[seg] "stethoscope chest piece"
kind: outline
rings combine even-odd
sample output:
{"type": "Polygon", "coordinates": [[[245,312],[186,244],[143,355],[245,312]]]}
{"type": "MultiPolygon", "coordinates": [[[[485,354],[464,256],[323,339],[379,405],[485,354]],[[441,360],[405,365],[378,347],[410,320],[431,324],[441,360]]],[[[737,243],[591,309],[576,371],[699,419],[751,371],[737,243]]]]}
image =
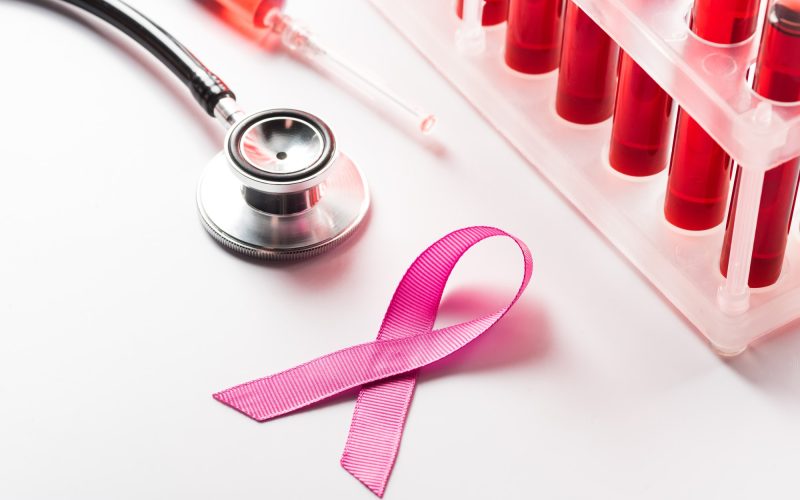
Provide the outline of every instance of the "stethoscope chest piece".
{"type": "Polygon", "coordinates": [[[228,132],[225,149],[211,161],[198,184],[197,201],[202,222],[209,233],[223,246],[252,257],[276,260],[289,260],[313,256],[342,243],[361,225],[369,208],[370,200],[368,188],[362,174],[349,158],[337,151],[335,139],[329,128],[318,118],[302,111],[282,109],[259,112],[237,122],[228,132]]]}

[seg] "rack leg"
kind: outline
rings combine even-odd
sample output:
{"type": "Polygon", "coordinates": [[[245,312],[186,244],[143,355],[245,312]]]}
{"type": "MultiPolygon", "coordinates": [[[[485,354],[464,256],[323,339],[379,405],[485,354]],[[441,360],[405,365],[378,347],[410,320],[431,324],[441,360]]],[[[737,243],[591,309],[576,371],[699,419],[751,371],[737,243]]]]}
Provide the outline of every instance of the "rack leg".
{"type": "Polygon", "coordinates": [[[742,169],[736,215],[732,239],[726,282],[718,289],[718,302],[722,311],[730,315],[737,315],[746,312],[750,305],[750,291],[748,283],[761,196],[762,192],[764,173],[750,169],[742,169]]]}
{"type": "Polygon", "coordinates": [[[463,0],[462,21],[455,35],[455,41],[458,51],[462,54],[470,56],[476,56],[481,54],[485,51],[486,45],[485,33],[482,25],[483,11],[485,4],[484,0],[463,0]]]}

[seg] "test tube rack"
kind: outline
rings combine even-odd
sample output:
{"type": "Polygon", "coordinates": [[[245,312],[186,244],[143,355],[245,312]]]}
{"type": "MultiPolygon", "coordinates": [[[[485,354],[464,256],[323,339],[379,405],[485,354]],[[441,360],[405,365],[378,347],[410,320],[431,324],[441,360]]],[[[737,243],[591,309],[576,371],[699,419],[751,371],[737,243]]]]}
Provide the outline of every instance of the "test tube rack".
{"type": "Polygon", "coordinates": [[[566,122],[555,114],[557,71],[532,77],[514,72],[505,65],[503,55],[505,40],[504,25],[485,29],[486,47],[480,54],[459,53],[454,35],[461,24],[451,0],[371,0],[372,4],[475,106],[480,113],[632,262],[635,267],[704,335],[719,354],[729,356],[739,355],[756,340],[800,318],[800,233],[795,216],[782,276],[773,287],[750,290],[747,284],[764,172],[800,154],[800,105],[773,102],[754,93],[745,78],[755,59],[762,24],[751,39],[729,47],[703,41],[690,32],[687,21],[691,0],[574,0],[602,28],[731,155],[743,169],[727,280],[718,271],[724,226],[698,233],[689,233],[670,226],[662,215],[667,172],[641,179],[628,178],[612,170],[607,161],[611,120],[587,127],[566,122]]]}

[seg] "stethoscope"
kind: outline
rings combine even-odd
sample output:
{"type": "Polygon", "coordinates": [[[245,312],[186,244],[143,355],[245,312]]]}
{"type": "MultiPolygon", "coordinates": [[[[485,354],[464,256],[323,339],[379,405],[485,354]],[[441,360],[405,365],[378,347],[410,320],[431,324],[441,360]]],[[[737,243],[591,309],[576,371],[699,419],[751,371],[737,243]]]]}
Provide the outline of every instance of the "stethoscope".
{"type": "Polygon", "coordinates": [[[124,32],[152,53],[182,80],[205,111],[228,128],[223,149],[207,166],[198,184],[197,204],[203,226],[215,240],[227,248],[250,257],[274,260],[292,260],[317,255],[342,243],[355,232],[364,220],[370,205],[369,191],[362,173],[347,156],[338,151],[334,135],[324,121],[310,113],[291,109],[272,109],[247,115],[238,107],[233,92],[178,41],[138,11],[119,0],[62,0],[107,21],[124,32]]]}
{"type": "Polygon", "coordinates": [[[333,133],[324,122],[312,114],[293,109],[277,109],[258,112],[241,118],[230,115],[233,125],[226,135],[224,149],[208,165],[198,185],[197,204],[204,227],[223,246],[252,257],[281,260],[295,259],[316,255],[345,241],[362,223],[369,207],[369,192],[362,173],[348,157],[338,151],[333,133]]]}

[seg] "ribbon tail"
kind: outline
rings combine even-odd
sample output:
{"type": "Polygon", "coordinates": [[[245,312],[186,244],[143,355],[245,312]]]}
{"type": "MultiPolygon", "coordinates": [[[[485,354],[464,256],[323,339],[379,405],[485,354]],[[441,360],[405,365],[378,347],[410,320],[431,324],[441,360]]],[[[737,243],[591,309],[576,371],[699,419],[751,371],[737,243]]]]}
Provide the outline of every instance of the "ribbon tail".
{"type": "Polygon", "coordinates": [[[395,463],[399,449],[407,414],[413,395],[416,381],[417,371],[409,373],[366,386],[360,391],[344,451],[340,462],[342,467],[368,488],[377,496],[382,498],[395,463]]]}

